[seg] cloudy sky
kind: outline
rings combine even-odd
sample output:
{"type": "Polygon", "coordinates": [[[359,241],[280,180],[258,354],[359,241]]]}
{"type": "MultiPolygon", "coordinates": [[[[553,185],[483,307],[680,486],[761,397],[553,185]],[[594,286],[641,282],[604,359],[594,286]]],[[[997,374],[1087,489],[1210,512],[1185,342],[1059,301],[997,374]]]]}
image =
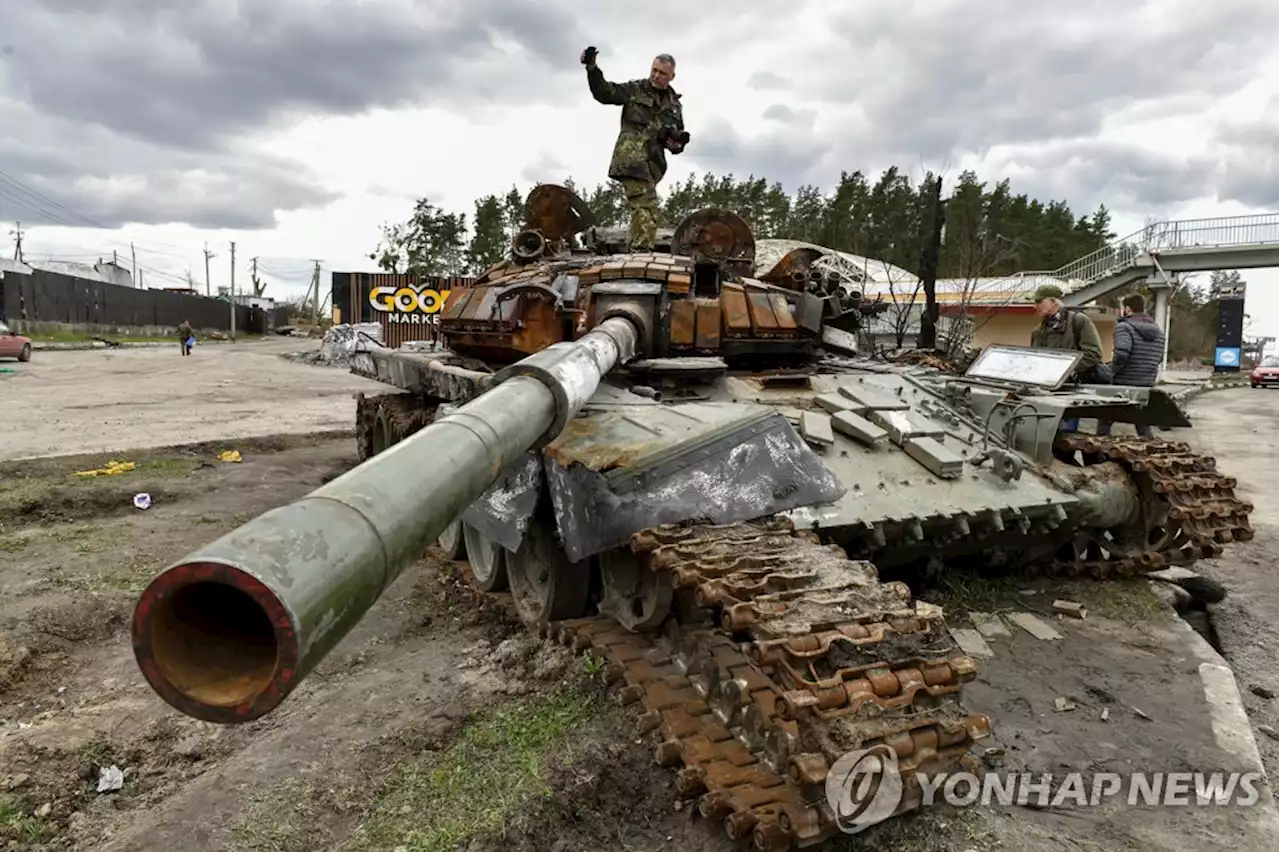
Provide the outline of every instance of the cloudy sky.
{"type": "MultiPolygon", "coordinates": [[[[1148,219],[1221,216],[1278,209],[1277,6],[1262,0],[1128,0],[876,0],[854,3],[825,0],[704,0],[696,13],[650,3],[583,4],[564,0],[371,0],[321,3],[317,0],[59,0],[47,4],[0,0],[0,253],[12,257],[12,222],[21,219],[28,258],[91,259],[135,246],[145,280],[170,286],[189,269],[202,282],[207,241],[215,287],[229,277],[229,241],[237,241],[237,281],[245,281],[254,255],[269,274],[268,295],[291,296],[305,288],[312,258],[328,269],[368,269],[381,222],[403,220],[418,196],[470,215],[475,196],[572,176],[582,185],[603,182],[618,113],[591,100],[578,55],[590,43],[610,80],[642,77],[655,52],[673,53],[692,145],[672,162],[668,182],[707,170],[830,187],[843,169],[976,170],[984,180],[1012,179],[1014,190],[1065,201],[1082,214],[1105,202],[1123,235],[1148,219]]],[[[1255,332],[1277,334],[1277,275],[1273,269],[1246,272],[1255,332]]]]}

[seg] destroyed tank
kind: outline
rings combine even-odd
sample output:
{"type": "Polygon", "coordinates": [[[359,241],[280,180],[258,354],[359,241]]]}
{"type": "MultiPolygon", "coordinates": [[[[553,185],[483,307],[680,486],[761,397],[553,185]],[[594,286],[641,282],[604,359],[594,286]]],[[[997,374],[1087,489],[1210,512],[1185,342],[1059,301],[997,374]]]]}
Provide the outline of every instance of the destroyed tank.
{"type": "Polygon", "coordinates": [[[964,709],[962,691],[977,669],[948,631],[941,611],[880,572],[940,571],[972,565],[1103,578],[1193,563],[1251,535],[1248,512],[1210,459],[1175,441],[1061,433],[1062,420],[1084,416],[1159,427],[1189,426],[1185,413],[1159,390],[1067,385],[1079,354],[992,346],[963,372],[858,357],[856,333],[877,306],[821,264],[823,251],[805,246],[761,264],[751,230],[732,212],[710,208],[692,214],[648,252],[627,252],[624,232],[597,227],[584,203],[564,187],[541,185],[526,200],[527,227],[514,237],[510,257],[449,296],[431,340],[394,349],[369,342],[354,353],[352,370],[397,389],[357,400],[358,466],[295,503],[276,508],[164,569],[140,596],[132,624],[136,660],[150,684],[171,706],[200,720],[247,722],[273,710],[362,617],[403,569],[436,543],[450,559],[467,559],[471,582],[486,594],[510,594],[521,619],[539,633],[598,656],[623,700],[640,706],[639,730],[656,733],[656,759],[675,769],[678,792],[760,850],[802,847],[919,805],[918,773],[950,770],[991,731],[988,719],[964,709]],[[897,766],[870,786],[849,781],[859,754],[897,766]],[[875,792],[900,783],[901,796],[875,792]]]}

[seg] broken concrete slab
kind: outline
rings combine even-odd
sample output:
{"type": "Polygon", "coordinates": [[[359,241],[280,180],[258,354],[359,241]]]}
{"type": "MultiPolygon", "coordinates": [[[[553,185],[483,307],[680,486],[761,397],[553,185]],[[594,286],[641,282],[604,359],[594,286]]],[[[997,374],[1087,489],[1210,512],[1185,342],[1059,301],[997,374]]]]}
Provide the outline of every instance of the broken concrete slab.
{"type": "Polygon", "coordinates": [[[1029,612],[1017,612],[1007,616],[1009,620],[1038,639],[1049,641],[1061,640],[1062,636],[1048,624],[1029,612]]]}
{"type": "Polygon", "coordinates": [[[978,631],[964,628],[951,628],[950,633],[966,654],[972,657],[993,658],[994,653],[978,631]]]}
{"type": "Polygon", "coordinates": [[[970,619],[978,631],[986,638],[992,638],[997,636],[1010,637],[1011,633],[997,614],[974,611],[969,612],[970,619]]]}

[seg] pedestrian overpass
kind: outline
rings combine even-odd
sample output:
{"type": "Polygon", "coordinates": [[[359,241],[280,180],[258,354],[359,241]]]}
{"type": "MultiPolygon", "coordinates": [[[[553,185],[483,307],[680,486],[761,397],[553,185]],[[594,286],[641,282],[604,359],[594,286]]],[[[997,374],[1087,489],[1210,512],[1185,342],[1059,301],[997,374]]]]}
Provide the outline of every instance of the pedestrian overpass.
{"type": "Polygon", "coordinates": [[[1063,282],[1065,304],[1075,306],[1084,305],[1136,282],[1146,280],[1157,290],[1163,285],[1172,286],[1181,274],[1217,270],[1230,270],[1280,266],[1280,212],[1254,215],[1159,222],[1109,244],[1056,270],[1018,273],[1013,277],[1034,279],[1057,278],[1063,282]]]}

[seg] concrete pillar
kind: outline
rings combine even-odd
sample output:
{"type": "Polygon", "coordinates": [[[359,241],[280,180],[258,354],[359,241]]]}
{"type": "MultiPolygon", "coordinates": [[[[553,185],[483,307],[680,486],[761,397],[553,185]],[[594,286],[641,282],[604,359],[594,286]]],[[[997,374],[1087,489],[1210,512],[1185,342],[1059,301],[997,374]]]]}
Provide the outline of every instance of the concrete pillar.
{"type": "Polygon", "coordinates": [[[1178,273],[1173,273],[1168,280],[1161,276],[1150,276],[1146,282],[1147,288],[1151,291],[1154,302],[1152,306],[1152,316],[1157,325],[1163,330],[1165,338],[1164,349],[1160,366],[1159,377],[1163,379],[1163,374],[1167,364],[1170,318],[1171,297],[1180,284],[1178,273]]]}

